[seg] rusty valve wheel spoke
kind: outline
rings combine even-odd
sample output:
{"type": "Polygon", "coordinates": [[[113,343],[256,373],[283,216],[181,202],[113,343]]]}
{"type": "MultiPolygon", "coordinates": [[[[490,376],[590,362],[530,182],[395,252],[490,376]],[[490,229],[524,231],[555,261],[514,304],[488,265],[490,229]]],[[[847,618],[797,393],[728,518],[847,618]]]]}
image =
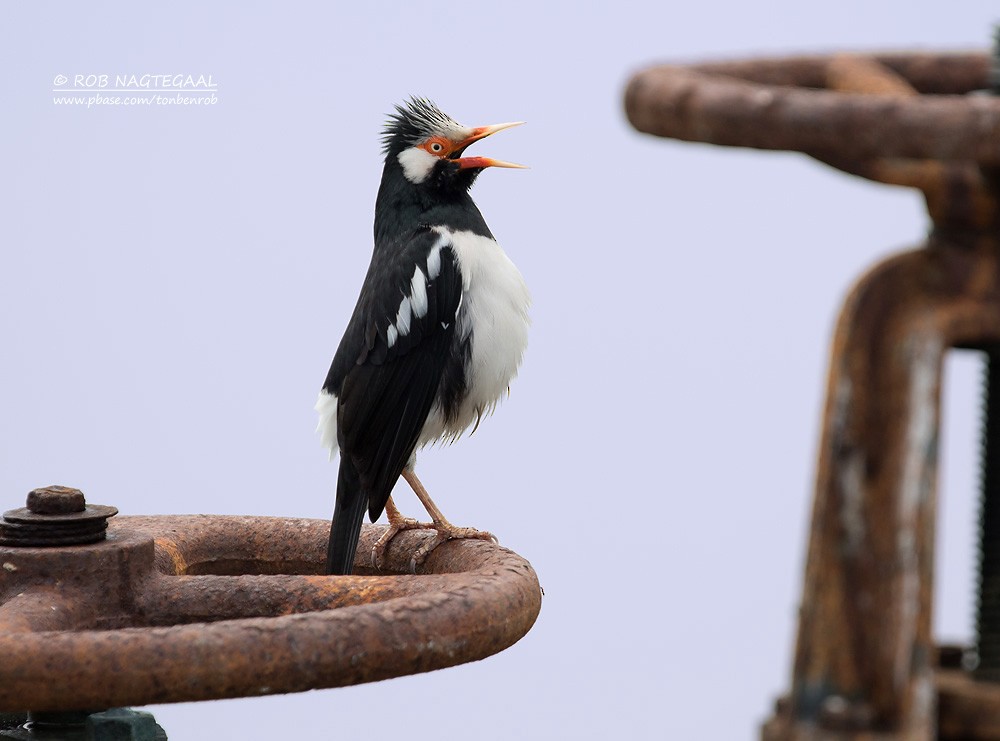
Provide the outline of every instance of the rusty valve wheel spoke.
{"type": "Polygon", "coordinates": [[[475,583],[475,577],[426,575],[362,576],[333,580],[326,576],[288,575],[226,576],[201,575],[157,578],[155,587],[144,591],[137,602],[143,625],[168,625],[192,622],[205,622],[246,617],[269,617],[375,603],[418,595],[422,593],[470,586],[475,583]]]}
{"type": "Polygon", "coordinates": [[[80,590],[61,589],[54,586],[36,585],[4,598],[0,606],[0,637],[11,633],[68,630],[92,620],[92,609],[88,604],[88,594],[80,590]]]}
{"type": "Polygon", "coordinates": [[[105,541],[69,547],[0,547],[0,711],[61,711],[260,695],[348,685],[436,669],[484,658],[513,644],[529,630],[540,610],[541,592],[532,566],[511,551],[488,542],[459,541],[442,545],[431,554],[418,575],[407,574],[410,555],[429,533],[407,532],[396,538],[387,550],[385,570],[376,574],[362,562],[384,528],[366,525],[359,548],[358,575],[347,577],[320,576],[329,526],[325,521],[279,518],[193,515],[156,517],[119,517],[110,521],[105,541]]]}

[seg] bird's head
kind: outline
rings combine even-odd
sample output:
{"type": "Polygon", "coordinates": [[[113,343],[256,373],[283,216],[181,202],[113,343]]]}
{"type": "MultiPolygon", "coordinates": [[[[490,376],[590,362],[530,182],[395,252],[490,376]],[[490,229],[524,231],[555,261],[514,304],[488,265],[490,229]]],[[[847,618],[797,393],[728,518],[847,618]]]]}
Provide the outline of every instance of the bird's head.
{"type": "Polygon", "coordinates": [[[488,126],[468,127],[457,122],[444,113],[433,102],[420,98],[411,98],[405,106],[398,106],[387,122],[383,138],[387,169],[398,165],[409,184],[436,189],[456,189],[467,190],[481,171],[488,167],[522,168],[523,166],[486,157],[474,156],[463,156],[466,149],[473,143],[499,131],[518,125],[522,122],[496,124],[488,126]]]}

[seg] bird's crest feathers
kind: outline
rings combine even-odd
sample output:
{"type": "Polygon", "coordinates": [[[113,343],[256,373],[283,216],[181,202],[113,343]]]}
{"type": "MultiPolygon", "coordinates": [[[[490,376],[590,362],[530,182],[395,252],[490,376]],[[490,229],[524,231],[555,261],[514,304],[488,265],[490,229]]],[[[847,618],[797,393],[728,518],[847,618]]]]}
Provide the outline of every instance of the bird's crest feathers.
{"type": "Polygon", "coordinates": [[[395,105],[395,113],[389,115],[385,125],[382,137],[382,152],[386,155],[393,151],[400,151],[437,134],[459,133],[465,128],[442,111],[429,99],[418,97],[412,97],[403,105],[395,105]]]}

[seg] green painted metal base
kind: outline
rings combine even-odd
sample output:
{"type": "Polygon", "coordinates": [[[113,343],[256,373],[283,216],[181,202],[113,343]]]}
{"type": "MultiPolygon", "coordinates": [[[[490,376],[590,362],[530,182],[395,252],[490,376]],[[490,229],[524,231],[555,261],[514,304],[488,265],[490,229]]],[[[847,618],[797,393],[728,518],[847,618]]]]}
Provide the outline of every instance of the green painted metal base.
{"type": "Polygon", "coordinates": [[[4,713],[0,715],[0,741],[167,741],[167,736],[163,728],[157,724],[151,713],[124,708],[118,708],[99,712],[4,713]]]}

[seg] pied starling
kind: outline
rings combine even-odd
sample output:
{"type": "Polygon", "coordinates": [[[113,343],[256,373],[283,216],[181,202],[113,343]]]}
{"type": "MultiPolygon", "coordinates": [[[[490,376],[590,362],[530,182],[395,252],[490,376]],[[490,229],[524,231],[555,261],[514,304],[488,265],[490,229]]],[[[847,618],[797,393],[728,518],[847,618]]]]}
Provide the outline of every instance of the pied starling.
{"type": "Polygon", "coordinates": [[[364,512],[375,522],[385,508],[390,526],[371,551],[372,564],[380,568],[387,543],[400,531],[417,527],[437,531],[413,556],[409,565],[415,570],[433,548],[452,538],[494,538],[488,533],[454,526],[443,517],[414,473],[415,449],[436,441],[453,441],[493,410],[518,370],[527,341],[529,294],[521,274],[496,242],[468,191],[486,167],[521,167],[507,162],[463,154],[471,143],[517,124],[511,123],[471,128],[459,124],[427,100],[413,98],[389,117],[383,137],[385,164],[375,207],[373,256],[353,313],[315,405],[323,444],[341,457],[327,562],[328,574],[351,574],[364,512]],[[390,499],[391,490],[402,474],[430,514],[431,524],[403,517],[390,499]]]}

